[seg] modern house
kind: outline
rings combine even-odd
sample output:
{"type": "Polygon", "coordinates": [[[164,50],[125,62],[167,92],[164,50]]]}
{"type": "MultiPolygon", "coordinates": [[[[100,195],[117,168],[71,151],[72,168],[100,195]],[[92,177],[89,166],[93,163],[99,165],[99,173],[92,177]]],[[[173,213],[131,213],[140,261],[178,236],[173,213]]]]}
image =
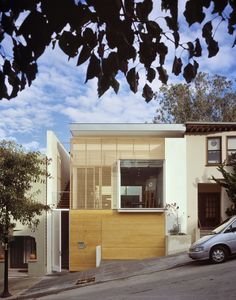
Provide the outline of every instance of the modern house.
{"type": "Polygon", "coordinates": [[[218,178],[222,177],[216,167],[225,160],[230,161],[230,155],[236,152],[236,123],[212,123],[191,122],[184,124],[70,124],[71,136],[70,153],[68,153],[52,131],[47,133],[47,156],[50,160],[49,169],[50,177],[42,195],[51,209],[43,219],[38,230],[33,234],[22,230],[13,234],[17,236],[27,236],[25,243],[35,250],[35,259],[24,256],[30,272],[34,273],[37,268],[43,272],[49,273],[63,269],[78,271],[88,269],[97,266],[101,259],[140,259],[162,256],[184,250],[176,235],[174,242],[170,242],[169,233],[177,227],[180,232],[185,234],[187,246],[228,217],[225,212],[231,204],[225,191],[211,179],[212,175],[218,178]],[[172,207],[172,211],[166,209],[172,207]]]}
{"type": "MultiPolygon", "coordinates": [[[[165,236],[167,232],[165,208],[166,203],[177,202],[180,208],[180,215],[187,215],[186,168],[186,158],[185,125],[153,124],[71,124],[71,166],[70,239],[70,270],[75,271],[94,267],[96,263],[96,246],[101,246],[101,253],[102,259],[137,259],[148,258],[165,255],[165,236]]],[[[182,229],[185,233],[187,229],[186,218],[182,218],[182,229]]]]}
{"type": "Polygon", "coordinates": [[[236,123],[188,123],[184,124],[71,124],[71,159],[70,164],[71,176],[69,270],[73,271],[94,267],[96,263],[96,247],[101,250],[101,259],[137,259],[155,257],[172,253],[165,241],[168,233],[178,221],[180,227],[180,231],[191,236],[192,241],[198,239],[203,232],[220,224],[227,216],[225,212],[230,203],[224,190],[210,178],[213,174],[216,178],[222,177],[216,167],[236,151],[236,123]],[[165,209],[169,203],[178,206],[174,216],[165,209]]]}

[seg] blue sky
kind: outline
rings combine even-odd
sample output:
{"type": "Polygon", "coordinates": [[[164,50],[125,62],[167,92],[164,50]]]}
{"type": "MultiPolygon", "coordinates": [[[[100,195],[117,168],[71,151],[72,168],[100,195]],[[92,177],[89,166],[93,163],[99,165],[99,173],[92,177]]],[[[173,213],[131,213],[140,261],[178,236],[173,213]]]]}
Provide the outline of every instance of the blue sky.
{"type": "MultiPolygon", "coordinates": [[[[33,84],[18,95],[18,97],[9,101],[5,100],[0,101],[0,139],[13,139],[17,142],[24,145],[26,149],[45,151],[46,143],[46,130],[53,130],[64,145],[68,148],[70,139],[69,124],[74,122],[83,123],[138,123],[151,122],[154,116],[158,103],[153,100],[147,104],[141,96],[141,90],[136,95],[130,91],[124,78],[120,78],[120,90],[117,96],[111,89],[107,92],[99,100],[97,94],[97,84],[96,80],[92,80],[84,85],[86,70],[86,66],[76,67],[76,60],[70,60],[68,63],[67,57],[58,49],[52,50],[48,48],[39,61],[39,72],[37,77],[33,84]]],[[[203,57],[198,60],[200,67],[200,71],[227,76],[231,78],[236,78],[236,71],[235,48],[231,48],[233,40],[226,33],[225,25],[223,23],[218,29],[216,35],[216,39],[220,41],[221,46],[220,51],[216,57],[208,59],[206,52],[203,52],[203,57]]],[[[190,30],[187,26],[182,28],[182,40],[193,40],[198,33],[199,36],[199,28],[195,25],[190,30]]],[[[184,82],[182,77],[171,76],[168,83],[184,82]]],[[[175,53],[173,51],[169,53],[167,64],[167,68],[171,70],[171,63],[175,53]]],[[[153,89],[157,91],[160,85],[159,81],[155,80],[152,85],[153,89]]],[[[145,84],[145,76],[141,74],[140,82],[145,84]]]]}

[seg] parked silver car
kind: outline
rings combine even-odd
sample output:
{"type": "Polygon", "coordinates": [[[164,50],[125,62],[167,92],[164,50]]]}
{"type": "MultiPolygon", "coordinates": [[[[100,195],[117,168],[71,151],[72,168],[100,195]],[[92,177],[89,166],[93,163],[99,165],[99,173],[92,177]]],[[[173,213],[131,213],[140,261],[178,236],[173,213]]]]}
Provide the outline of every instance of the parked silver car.
{"type": "Polygon", "coordinates": [[[225,261],[229,256],[236,253],[236,216],[229,219],[218,227],[213,230],[210,234],[201,238],[197,241],[191,245],[188,254],[191,259],[197,260],[210,259],[211,262],[216,263],[221,263],[225,261]]]}

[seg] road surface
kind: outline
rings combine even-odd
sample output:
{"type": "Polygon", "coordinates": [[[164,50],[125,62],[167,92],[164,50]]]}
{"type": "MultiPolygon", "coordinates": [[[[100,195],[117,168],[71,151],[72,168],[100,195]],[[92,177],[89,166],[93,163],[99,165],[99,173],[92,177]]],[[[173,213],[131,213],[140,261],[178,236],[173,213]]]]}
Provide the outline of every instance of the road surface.
{"type": "Polygon", "coordinates": [[[55,295],[44,296],[39,299],[61,300],[59,299],[68,300],[103,300],[107,299],[118,300],[125,299],[146,300],[152,299],[159,300],[197,300],[201,299],[206,300],[236,300],[236,259],[234,258],[223,264],[218,265],[214,265],[204,262],[194,262],[174,269],[156,272],[145,275],[140,275],[121,280],[116,280],[104,283],[96,284],[68,291],[55,295]]]}

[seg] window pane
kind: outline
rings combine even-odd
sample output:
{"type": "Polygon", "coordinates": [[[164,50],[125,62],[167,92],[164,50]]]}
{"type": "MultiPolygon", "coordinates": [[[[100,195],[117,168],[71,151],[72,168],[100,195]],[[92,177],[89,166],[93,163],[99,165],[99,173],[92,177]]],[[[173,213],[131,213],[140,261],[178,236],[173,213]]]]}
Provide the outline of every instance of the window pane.
{"type": "Polygon", "coordinates": [[[221,152],[219,151],[208,151],[208,163],[220,163],[221,161],[221,152]]]}
{"type": "Polygon", "coordinates": [[[163,180],[163,161],[158,160],[154,161],[142,160],[121,160],[121,184],[120,188],[121,200],[121,208],[133,208],[137,209],[150,208],[158,208],[163,207],[162,202],[163,180]]]}
{"type": "Polygon", "coordinates": [[[209,138],[208,141],[208,150],[220,150],[220,138],[209,138]]]}
{"type": "Polygon", "coordinates": [[[227,142],[228,140],[228,149],[231,150],[236,150],[236,137],[228,137],[227,142]]]}

